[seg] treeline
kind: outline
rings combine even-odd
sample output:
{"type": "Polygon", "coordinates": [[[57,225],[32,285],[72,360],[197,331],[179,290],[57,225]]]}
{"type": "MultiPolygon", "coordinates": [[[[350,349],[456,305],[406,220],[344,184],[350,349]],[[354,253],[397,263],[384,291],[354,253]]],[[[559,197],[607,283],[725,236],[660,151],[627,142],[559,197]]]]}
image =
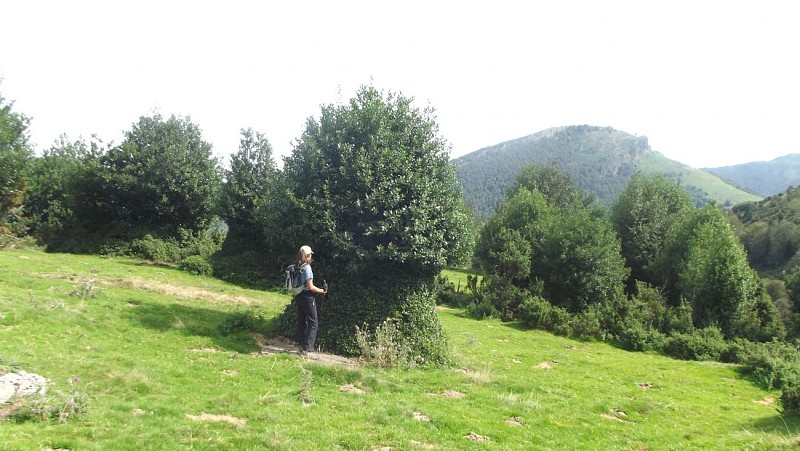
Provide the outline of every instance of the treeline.
{"type": "MultiPolygon", "coordinates": [[[[432,110],[414,108],[411,98],[365,86],[348,103],[323,106],[318,119],[309,118],[290,155],[277,168],[267,137],[250,129],[242,130],[239,150],[232,155],[230,168],[222,168],[200,130],[188,117],[140,117],[119,145],[107,146],[96,140],[62,141],[34,157],[27,140],[27,119],[4,104],[0,125],[2,180],[1,240],[13,235],[30,237],[54,251],[136,256],[160,262],[180,263],[186,270],[248,285],[275,286],[282,280],[284,267],[295,259],[301,245],[310,244],[315,251],[314,276],[331,282],[327,305],[319,313],[323,327],[317,341],[324,349],[350,354],[360,353],[355,331],[370,333],[390,323],[391,339],[408,364],[447,362],[447,342],[435,311],[434,278],[446,265],[466,261],[473,243],[472,220],[462,202],[462,193],[449,160],[448,145],[439,134],[432,110]]],[[[296,308],[290,304],[282,316],[270,325],[272,333],[293,336],[296,308]]],[[[252,327],[257,321],[237,320],[244,327],[252,327]]]]}
{"type": "Polygon", "coordinates": [[[799,336],[800,277],[788,286],[793,305],[782,314],[771,298],[763,280],[747,261],[747,254],[723,209],[711,204],[698,208],[683,188],[662,176],[635,175],[609,209],[595,208],[590,199],[556,163],[524,167],[497,212],[481,230],[474,255],[476,265],[487,272],[483,284],[468,283],[473,295],[466,309],[475,317],[493,317],[578,338],[609,340],[628,350],[655,351],[685,359],[714,360],[746,364],[766,386],[784,389],[783,408],[792,412],[799,406],[800,366],[793,344],[799,336]]]}
{"type": "Polygon", "coordinates": [[[800,188],[790,187],[784,192],[770,196],[758,202],[748,202],[732,207],[730,217],[748,253],[748,257],[752,266],[766,274],[782,277],[782,274],[797,267],[800,262],[798,254],[800,247],[800,188]]]}

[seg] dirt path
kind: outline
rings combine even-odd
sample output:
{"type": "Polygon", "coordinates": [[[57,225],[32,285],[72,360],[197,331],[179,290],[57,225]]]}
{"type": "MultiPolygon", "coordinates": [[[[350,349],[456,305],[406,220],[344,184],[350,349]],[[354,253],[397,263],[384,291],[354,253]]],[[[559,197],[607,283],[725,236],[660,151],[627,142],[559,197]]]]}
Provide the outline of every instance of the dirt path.
{"type": "Polygon", "coordinates": [[[271,338],[268,339],[258,334],[254,334],[257,343],[261,349],[259,355],[272,355],[284,353],[297,355],[307,360],[324,364],[354,368],[360,365],[358,362],[352,359],[322,352],[310,352],[301,354],[297,345],[287,339],[281,337],[271,338]]]}

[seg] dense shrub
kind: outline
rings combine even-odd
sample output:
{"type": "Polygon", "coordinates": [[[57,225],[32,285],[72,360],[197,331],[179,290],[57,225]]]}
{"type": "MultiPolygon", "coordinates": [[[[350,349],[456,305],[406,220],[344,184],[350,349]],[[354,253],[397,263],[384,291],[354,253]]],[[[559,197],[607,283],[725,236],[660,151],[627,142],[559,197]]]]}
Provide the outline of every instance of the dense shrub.
{"type": "Polygon", "coordinates": [[[486,283],[481,296],[481,302],[491,305],[497,312],[497,316],[504,321],[511,321],[517,317],[517,309],[529,295],[528,291],[520,289],[509,280],[501,276],[493,276],[486,277],[486,283]]]}
{"type": "Polygon", "coordinates": [[[551,304],[546,300],[540,296],[528,296],[521,304],[518,309],[518,315],[520,320],[528,327],[538,328],[550,331],[556,334],[565,336],[570,334],[570,322],[571,316],[566,309],[551,304]]]}
{"type": "Polygon", "coordinates": [[[665,353],[673,357],[685,360],[712,361],[718,361],[726,350],[727,345],[720,329],[714,326],[710,326],[687,333],[677,333],[670,336],[665,345],[665,353]]]}
{"type": "Polygon", "coordinates": [[[465,292],[458,292],[452,282],[448,281],[446,277],[442,276],[438,276],[435,281],[435,292],[437,305],[447,305],[455,307],[467,307],[473,298],[474,297],[465,292]]]}
{"type": "Polygon", "coordinates": [[[783,381],[792,374],[800,372],[800,358],[796,349],[787,344],[778,342],[768,343],[757,343],[738,340],[731,344],[731,347],[736,347],[739,352],[738,358],[744,369],[750,373],[754,381],[767,389],[783,389],[783,381]]]}
{"type": "Polygon", "coordinates": [[[780,398],[780,407],[782,415],[787,415],[796,416],[800,415],[800,373],[796,370],[784,378],[782,386],[783,386],[780,398]]]}
{"type": "Polygon", "coordinates": [[[467,306],[466,310],[468,315],[476,319],[499,318],[500,314],[494,306],[490,302],[483,300],[479,298],[474,301],[467,306]]]}
{"type": "Polygon", "coordinates": [[[622,330],[618,335],[617,340],[618,345],[625,350],[634,351],[662,351],[668,339],[664,334],[659,331],[641,326],[633,326],[622,330]]]}
{"type": "Polygon", "coordinates": [[[182,260],[180,264],[180,269],[189,273],[196,275],[201,275],[208,276],[213,274],[213,268],[210,261],[207,257],[203,257],[199,255],[193,255],[182,260]]]}
{"type": "Polygon", "coordinates": [[[135,256],[155,262],[166,263],[179,263],[183,254],[179,243],[173,239],[163,239],[157,238],[147,233],[143,238],[131,240],[130,250],[135,256]]]}
{"type": "Polygon", "coordinates": [[[571,323],[570,335],[578,339],[584,340],[591,339],[602,339],[606,336],[601,324],[601,319],[602,313],[599,305],[592,305],[577,315],[573,315],[571,323]]]}

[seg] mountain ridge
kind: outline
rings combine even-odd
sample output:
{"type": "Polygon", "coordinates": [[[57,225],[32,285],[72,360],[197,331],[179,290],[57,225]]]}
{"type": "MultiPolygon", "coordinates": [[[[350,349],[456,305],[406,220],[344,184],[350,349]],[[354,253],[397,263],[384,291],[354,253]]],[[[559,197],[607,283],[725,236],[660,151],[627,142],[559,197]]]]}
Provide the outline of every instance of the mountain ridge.
{"type": "Polygon", "coordinates": [[[712,168],[702,168],[701,170],[711,173],[742,189],[753,192],[761,196],[765,197],[781,193],[793,186],[800,186],[800,153],[786,155],[767,161],[756,161],[735,165],[712,168]]]}
{"type": "Polygon", "coordinates": [[[483,148],[451,160],[457,175],[463,186],[465,201],[482,217],[490,216],[521,168],[528,164],[557,162],[563,171],[571,175],[580,189],[595,195],[600,205],[611,205],[630,179],[639,172],[651,175],[661,174],[684,185],[698,205],[713,200],[722,205],[729,206],[742,202],[760,200],[760,196],[749,193],[722,180],[717,176],[669,159],[651,148],[646,136],[636,136],[613,128],[588,125],[570,125],[550,128],[528,135],[483,148]]]}

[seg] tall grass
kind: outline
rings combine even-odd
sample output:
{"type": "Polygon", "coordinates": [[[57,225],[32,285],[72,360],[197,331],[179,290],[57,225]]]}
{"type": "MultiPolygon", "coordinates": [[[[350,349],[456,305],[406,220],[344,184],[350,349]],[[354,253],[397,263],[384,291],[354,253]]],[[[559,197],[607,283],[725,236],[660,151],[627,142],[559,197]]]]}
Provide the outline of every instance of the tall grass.
{"type": "Polygon", "coordinates": [[[261,355],[253,333],[219,330],[231,316],[251,311],[253,317],[274,318],[290,300],[286,294],[245,289],[172,269],[121,259],[43,253],[35,250],[0,249],[0,372],[21,369],[48,377],[54,390],[67,391],[66,382],[78,377],[85,388],[85,409],[66,421],[5,421],[0,426],[1,449],[315,449],[652,449],[788,449],[800,445],[800,420],[780,417],[775,400],[777,392],[761,390],[731,365],[679,361],[652,354],[625,352],[602,343],[575,341],[491,320],[477,321],[465,318],[461,309],[444,307],[438,310],[452,348],[453,366],[446,368],[345,368],[325,365],[290,354],[261,355]]]}

